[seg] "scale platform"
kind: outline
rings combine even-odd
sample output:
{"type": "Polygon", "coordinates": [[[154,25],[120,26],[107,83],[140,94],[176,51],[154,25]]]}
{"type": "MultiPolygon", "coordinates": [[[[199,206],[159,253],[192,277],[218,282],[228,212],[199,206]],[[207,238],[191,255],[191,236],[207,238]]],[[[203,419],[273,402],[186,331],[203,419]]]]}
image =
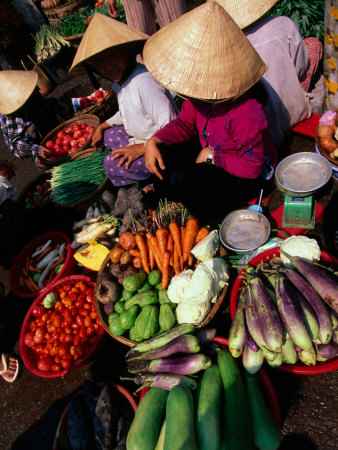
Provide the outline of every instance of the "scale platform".
{"type": "Polygon", "coordinates": [[[284,207],[282,221],[282,227],[296,227],[313,229],[315,225],[315,211],[316,205],[313,201],[313,196],[303,197],[298,197],[292,196],[285,194],[284,203],[284,207]]]}

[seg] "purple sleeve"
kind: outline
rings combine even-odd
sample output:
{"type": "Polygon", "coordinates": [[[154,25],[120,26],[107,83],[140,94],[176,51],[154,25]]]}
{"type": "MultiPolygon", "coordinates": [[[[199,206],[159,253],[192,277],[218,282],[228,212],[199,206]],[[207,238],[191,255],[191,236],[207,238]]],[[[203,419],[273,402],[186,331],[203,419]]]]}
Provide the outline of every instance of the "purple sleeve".
{"type": "Polygon", "coordinates": [[[196,124],[196,110],[191,101],[188,100],[183,103],[182,108],[177,118],[173,120],[157,132],[154,136],[160,139],[164,144],[169,145],[176,143],[180,143],[188,141],[191,137],[197,133],[196,124]]]}
{"type": "Polygon", "coordinates": [[[216,166],[221,167],[229,173],[238,177],[256,179],[261,173],[263,166],[265,153],[264,134],[268,126],[265,114],[261,106],[254,100],[249,100],[237,108],[233,109],[229,123],[229,137],[221,148],[215,150],[214,159],[216,166]]]}

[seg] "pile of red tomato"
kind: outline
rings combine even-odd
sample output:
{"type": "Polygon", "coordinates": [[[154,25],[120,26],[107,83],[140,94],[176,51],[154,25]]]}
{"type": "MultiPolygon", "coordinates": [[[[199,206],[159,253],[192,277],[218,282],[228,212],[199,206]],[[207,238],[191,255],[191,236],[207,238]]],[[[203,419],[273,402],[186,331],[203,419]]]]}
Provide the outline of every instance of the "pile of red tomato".
{"type": "Polygon", "coordinates": [[[59,131],[55,140],[46,140],[45,147],[50,150],[51,155],[50,155],[49,159],[55,159],[69,154],[76,150],[87,142],[91,137],[94,131],[94,127],[85,123],[75,123],[74,125],[70,125],[64,130],[59,131]]]}
{"type": "Polygon", "coordinates": [[[37,369],[47,372],[59,372],[69,368],[72,363],[85,356],[89,348],[95,343],[102,328],[95,310],[93,288],[81,280],[76,282],[66,281],[54,287],[52,291],[57,295],[58,299],[53,308],[47,310],[43,305],[43,301],[32,308],[32,319],[29,323],[29,329],[24,336],[24,344],[35,352],[38,356],[37,369]]]}
{"type": "Polygon", "coordinates": [[[91,95],[87,97],[81,97],[80,102],[80,104],[77,110],[80,111],[94,105],[94,104],[98,103],[104,99],[110,93],[107,91],[103,91],[102,89],[98,89],[91,95]]]}

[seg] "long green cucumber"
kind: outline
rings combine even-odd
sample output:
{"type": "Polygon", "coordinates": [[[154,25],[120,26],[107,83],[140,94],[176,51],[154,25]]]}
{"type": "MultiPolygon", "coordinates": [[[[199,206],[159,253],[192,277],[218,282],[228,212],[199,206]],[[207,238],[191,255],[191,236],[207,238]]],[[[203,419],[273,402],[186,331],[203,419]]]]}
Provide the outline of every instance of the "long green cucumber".
{"type": "Polygon", "coordinates": [[[198,444],[198,448],[201,450],[219,450],[221,445],[221,407],[223,388],[221,375],[217,365],[213,364],[209,368],[205,370],[200,381],[197,393],[196,433],[198,444]]]}
{"type": "Polygon", "coordinates": [[[163,450],[197,450],[195,430],[195,423],[193,398],[190,389],[184,386],[177,385],[169,393],[167,401],[166,414],[166,429],[163,450]]]}
{"type": "Polygon", "coordinates": [[[224,434],[221,448],[227,450],[247,450],[253,447],[251,418],[247,393],[243,379],[236,361],[229,352],[218,348],[218,363],[223,383],[225,393],[224,412],[224,434]]]}
{"type": "Polygon", "coordinates": [[[127,450],[147,450],[155,448],[160,431],[164,414],[168,395],[168,391],[158,388],[150,388],[140,403],[136,411],[134,419],[128,432],[126,446],[127,450]]]}
{"type": "Polygon", "coordinates": [[[164,419],[164,422],[163,422],[159,436],[154,450],[163,450],[165,433],[166,427],[166,422],[164,419]]]}
{"type": "Polygon", "coordinates": [[[252,375],[245,372],[245,380],[248,393],[253,429],[253,438],[256,445],[260,450],[273,450],[278,448],[280,444],[280,432],[269,410],[268,409],[259,386],[257,375],[252,375]]]}

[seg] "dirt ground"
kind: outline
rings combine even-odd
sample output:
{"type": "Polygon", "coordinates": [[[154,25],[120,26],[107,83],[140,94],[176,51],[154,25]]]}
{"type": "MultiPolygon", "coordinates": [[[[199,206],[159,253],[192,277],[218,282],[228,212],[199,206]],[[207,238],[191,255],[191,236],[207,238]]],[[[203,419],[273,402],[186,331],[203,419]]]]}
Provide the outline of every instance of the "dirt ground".
{"type": "MultiPolygon", "coordinates": [[[[119,377],[127,374],[123,360],[127,348],[106,335],[104,341],[88,366],[73,372],[61,379],[43,379],[34,375],[24,367],[18,380],[12,386],[0,379],[0,448],[4,450],[11,449],[51,449],[57,424],[71,393],[86,379],[97,381],[107,380],[120,382],[119,377]]],[[[282,421],[281,428],[282,440],[281,449],[294,450],[335,450],[337,446],[338,413],[337,406],[337,390],[338,372],[308,376],[291,374],[267,367],[275,388],[280,405],[282,421]]],[[[6,296],[0,303],[0,316],[4,324],[0,330],[1,342],[1,349],[19,354],[18,340],[22,322],[31,301],[16,297],[9,289],[9,270],[0,266],[0,279],[6,286],[6,296]]],[[[307,235],[317,239],[322,248],[332,253],[337,252],[333,245],[333,233],[337,230],[338,182],[332,179],[323,191],[317,195],[317,201],[325,207],[324,219],[307,235]]],[[[12,181],[17,190],[15,199],[19,199],[21,193],[27,184],[41,173],[30,160],[21,161],[11,156],[9,151],[1,138],[0,143],[0,159],[8,159],[16,163],[17,173],[12,181]]],[[[48,229],[66,229],[71,234],[68,225],[73,216],[69,209],[58,211],[47,209],[42,211],[35,226],[37,231],[45,219],[48,229]]],[[[211,324],[217,327],[219,336],[227,336],[229,325],[228,305],[230,289],[229,290],[221,311],[211,324]]],[[[315,151],[314,141],[297,136],[292,136],[289,152],[315,151]]],[[[87,82],[85,78],[73,78],[57,86],[52,94],[59,98],[74,87],[87,82]]],[[[269,197],[270,201],[266,213],[270,213],[283,203],[283,195],[276,189],[269,197]]],[[[136,388],[129,382],[122,383],[132,391],[136,388]]]]}

